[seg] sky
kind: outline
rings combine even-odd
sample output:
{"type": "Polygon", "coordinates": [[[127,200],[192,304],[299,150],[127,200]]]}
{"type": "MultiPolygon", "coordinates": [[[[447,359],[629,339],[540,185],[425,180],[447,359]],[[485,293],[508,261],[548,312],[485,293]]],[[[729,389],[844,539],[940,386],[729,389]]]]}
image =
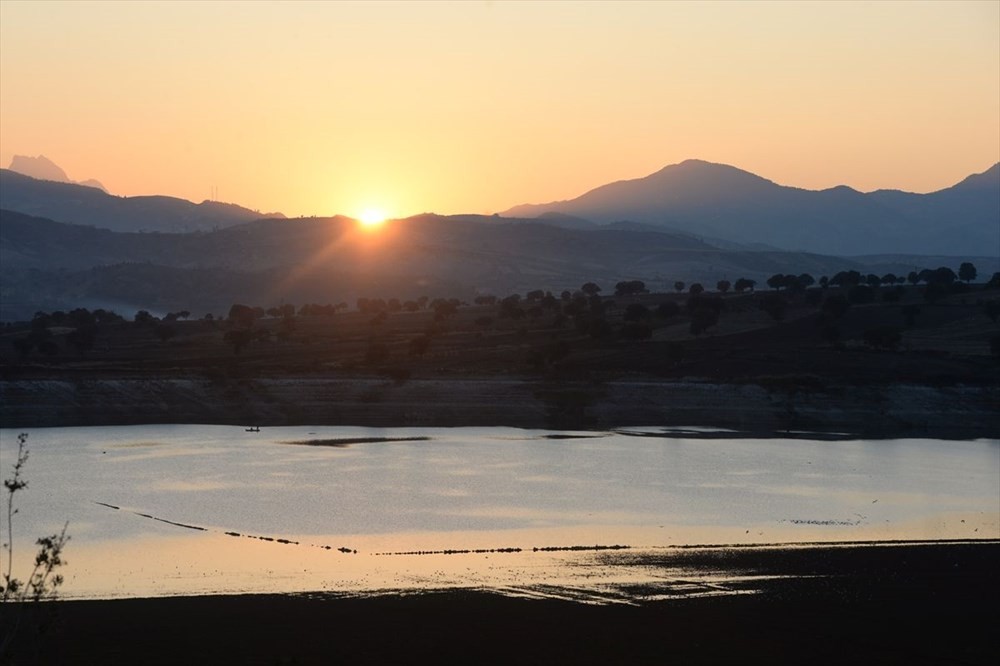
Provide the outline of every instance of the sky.
{"type": "Polygon", "coordinates": [[[166,194],[197,201],[211,198],[289,215],[358,215],[371,208],[399,217],[420,213],[493,213],[513,206],[572,198],[607,182],[640,177],[691,157],[730,164],[785,185],[817,189],[843,184],[865,191],[888,187],[923,193],[943,189],[1000,161],[1000,2],[544,2],[360,3],[342,2],[27,2],[0,0],[0,163],[6,168],[14,154],[47,156],[77,180],[97,178],[115,195],[166,194]]]}

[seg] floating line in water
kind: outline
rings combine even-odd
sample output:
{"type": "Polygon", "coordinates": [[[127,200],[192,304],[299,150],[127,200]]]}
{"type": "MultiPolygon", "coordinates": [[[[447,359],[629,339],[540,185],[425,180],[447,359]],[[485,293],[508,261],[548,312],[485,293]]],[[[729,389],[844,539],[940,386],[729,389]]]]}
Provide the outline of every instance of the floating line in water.
{"type": "MultiPolygon", "coordinates": [[[[216,530],[200,526],[177,522],[134,510],[125,509],[109,503],[94,501],[95,504],[115,510],[125,511],[144,518],[179,527],[199,531],[220,533],[227,536],[271,542],[284,545],[292,545],[316,548],[327,550],[334,550],[333,546],[325,545],[307,544],[283,538],[248,534],[232,531],[216,530]]],[[[357,550],[345,547],[335,548],[342,553],[356,554],[357,550]]]]}

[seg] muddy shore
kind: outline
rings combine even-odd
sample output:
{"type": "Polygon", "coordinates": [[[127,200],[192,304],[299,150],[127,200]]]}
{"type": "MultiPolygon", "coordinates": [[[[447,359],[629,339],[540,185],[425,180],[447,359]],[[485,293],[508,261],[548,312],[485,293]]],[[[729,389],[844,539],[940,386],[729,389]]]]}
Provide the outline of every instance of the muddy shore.
{"type": "Polygon", "coordinates": [[[601,382],[550,382],[512,377],[418,379],[399,381],[376,377],[332,378],[298,377],[220,379],[165,377],[80,377],[0,380],[0,425],[6,428],[161,423],[203,423],[264,425],[473,426],[498,425],[529,428],[602,429],[633,425],[684,426],[714,426],[762,436],[781,435],[796,431],[825,431],[864,437],[930,437],[952,439],[995,437],[1000,428],[1000,385],[934,386],[909,384],[811,387],[782,382],[731,384],[698,380],[679,381],[621,380],[601,382]]]}
{"type": "MultiPolygon", "coordinates": [[[[996,568],[1000,542],[799,548],[747,548],[692,552],[687,565],[694,571],[709,569],[766,576],[752,593],[595,606],[554,600],[520,599],[473,589],[405,596],[257,595],[58,602],[31,620],[45,619],[44,634],[21,632],[14,663],[77,664],[211,664],[446,663],[562,664],[630,663],[993,664],[1000,655],[1000,637],[995,630],[1000,619],[1000,576],[996,568]]],[[[655,557],[621,566],[658,566],[655,557]]]]}

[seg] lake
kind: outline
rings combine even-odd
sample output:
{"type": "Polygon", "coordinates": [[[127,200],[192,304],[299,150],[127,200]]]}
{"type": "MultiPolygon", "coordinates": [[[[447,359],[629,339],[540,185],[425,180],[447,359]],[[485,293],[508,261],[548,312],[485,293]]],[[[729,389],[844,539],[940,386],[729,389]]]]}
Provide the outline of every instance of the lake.
{"type": "MultiPolygon", "coordinates": [[[[247,433],[242,427],[199,425],[138,426],[28,429],[27,489],[17,494],[15,574],[25,575],[36,537],[56,532],[69,521],[63,597],[104,597],[257,592],[336,592],[348,594],[455,587],[488,587],[512,594],[614,599],[628,585],[653,581],[679,591],[684,576],[666,577],[662,569],[616,566],[618,553],[668,552],[681,546],[1000,538],[1000,445],[997,440],[953,441],[922,440],[830,441],[804,434],[797,439],[754,439],[713,431],[632,428],[611,432],[565,432],[496,428],[273,427],[247,433]]],[[[19,430],[0,430],[0,468],[9,477],[19,430]]]]}

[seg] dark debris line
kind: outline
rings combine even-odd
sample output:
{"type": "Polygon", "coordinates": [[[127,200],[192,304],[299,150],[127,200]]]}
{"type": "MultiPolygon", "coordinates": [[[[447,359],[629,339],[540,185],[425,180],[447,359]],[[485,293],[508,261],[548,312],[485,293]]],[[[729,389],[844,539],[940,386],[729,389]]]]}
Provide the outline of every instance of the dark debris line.
{"type": "MultiPolygon", "coordinates": [[[[380,556],[435,555],[486,554],[496,554],[529,552],[568,552],[624,550],[631,549],[630,545],[596,545],[550,546],[526,548],[510,547],[471,549],[447,549],[441,550],[381,552],[373,554],[380,556]]],[[[213,530],[208,528],[172,521],[149,514],[127,509],[108,503],[94,501],[95,504],[118,511],[125,511],[144,518],[187,529],[208,532],[217,532],[231,537],[244,538],[287,545],[292,545],[339,551],[345,554],[357,554],[358,550],[343,546],[335,549],[329,545],[308,544],[288,539],[242,533],[234,531],[213,530]]]]}
{"type": "MultiPolygon", "coordinates": [[[[307,544],[287,539],[241,533],[233,531],[224,531],[218,530],[218,532],[232,537],[245,538],[287,545],[293,545],[318,548],[326,550],[334,550],[332,546],[327,545],[307,544]]],[[[95,504],[116,510],[126,511],[135,515],[148,519],[183,528],[206,532],[217,531],[204,527],[172,521],[149,514],[123,508],[108,503],[95,501],[95,504]]],[[[347,554],[357,554],[357,550],[346,547],[338,547],[337,551],[347,554]]]]}

